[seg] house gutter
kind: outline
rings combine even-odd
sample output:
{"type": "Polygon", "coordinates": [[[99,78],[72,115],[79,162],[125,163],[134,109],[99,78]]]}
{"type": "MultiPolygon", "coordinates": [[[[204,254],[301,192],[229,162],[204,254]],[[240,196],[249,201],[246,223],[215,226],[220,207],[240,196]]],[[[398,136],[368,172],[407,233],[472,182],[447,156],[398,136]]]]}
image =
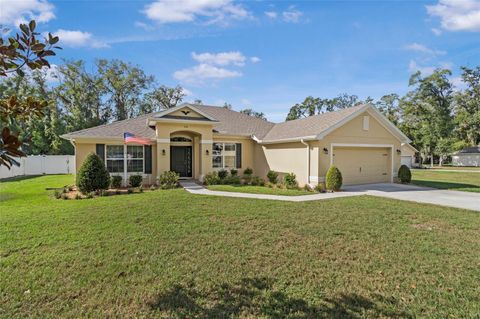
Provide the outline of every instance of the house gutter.
{"type": "Polygon", "coordinates": [[[310,184],[310,157],[309,146],[308,142],[305,142],[303,138],[301,140],[300,138],[300,143],[301,143],[306,146],[307,152],[307,184],[311,185],[310,184]]]}

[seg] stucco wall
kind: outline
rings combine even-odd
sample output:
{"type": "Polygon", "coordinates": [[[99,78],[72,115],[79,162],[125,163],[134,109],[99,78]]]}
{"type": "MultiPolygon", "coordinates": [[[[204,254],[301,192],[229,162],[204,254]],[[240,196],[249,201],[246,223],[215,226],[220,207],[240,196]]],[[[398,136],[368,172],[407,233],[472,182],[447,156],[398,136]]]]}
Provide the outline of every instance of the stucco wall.
{"type": "MultiPolygon", "coordinates": [[[[401,147],[401,142],[376,119],[372,115],[367,112],[365,112],[339,128],[335,130],[319,141],[320,148],[319,157],[319,179],[323,181],[327,171],[330,166],[332,143],[359,144],[378,144],[393,145],[393,177],[395,178],[400,166],[400,155],[395,151],[401,147]],[[363,116],[369,116],[369,130],[363,130],[363,116]],[[323,153],[323,148],[327,148],[328,154],[323,153]]],[[[351,158],[352,164],[355,164],[355,158],[351,158]]]]}
{"type": "MultiPolygon", "coordinates": [[[[123,145],[123,142],[116,140],[106,140],[98,139],[93,144],[91,140],[77,140],[75,143],[75,160],[76,172],[77,174],[86,157],[91,153],[96,153],[96,144],[115,145],[123,145]]],[[[143,174],[145,183],[149,184],[154,183],[157,175],[156,174],[157,160],[155,155],[157,151],[156,149],[156,145],[152,145],[152,174],[143,174]]],[[[133,173],[128,173],[126,178],[133,173]]],[[[117,174],[123,177],[123,174],[117,174]]],[[[131,145],[136,145],[134,144],[128,144],[131,145]]]]}

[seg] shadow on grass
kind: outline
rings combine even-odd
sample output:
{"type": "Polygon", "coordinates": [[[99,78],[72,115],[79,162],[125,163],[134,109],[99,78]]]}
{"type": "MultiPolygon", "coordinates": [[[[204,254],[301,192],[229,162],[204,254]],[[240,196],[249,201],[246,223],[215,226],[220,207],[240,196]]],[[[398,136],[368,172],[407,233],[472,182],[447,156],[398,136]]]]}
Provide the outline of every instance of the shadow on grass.
{"type": "Polygon", "coordinates": [[[24,180],[33,179],[42,176],[46,176],[44,175],[23,175],[25,176],[20,176],[12,177],[8,178],[0,179],[0,183],[4,183],[15,182],[24,180]]]}
{"type": "Polygon", "coordinates": [[[395,300],[377,296],[374,300],[355,294],[344,294],[331,298],[324,298],[320,305],[311,305],[305,300],[298,298],[292,298],[283,292],[274,290],[273,281],[265,278],[245,278],[235,284],[222,284],[206,290],[199,290],[192,284],[187,286],[177,285],[168,291],[160,295],[148,304],[153,311],[161,311],[169,317],[180,318],[223,318],[246,317],[287,318],[305,319],[310,318],[346,318],[381,317],[412,318],[413,316],[404,311],[399,310],[395,300]]]}
{"type": "Polygon", "coordinates": [[[476,190],[480,192],[480,186],[472,184],[459,183],[449,182],[440,181],[420,180],[412,180],[412,184],[428,187],[442,189],[463,189],[468,188],[476,190]]]}

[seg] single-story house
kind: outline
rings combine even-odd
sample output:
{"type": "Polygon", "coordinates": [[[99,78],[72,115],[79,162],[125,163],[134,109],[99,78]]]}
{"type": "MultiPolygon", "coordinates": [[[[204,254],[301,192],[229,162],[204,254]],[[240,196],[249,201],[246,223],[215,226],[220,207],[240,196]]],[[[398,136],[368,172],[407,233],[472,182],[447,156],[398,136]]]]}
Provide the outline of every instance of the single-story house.
{"type": "Polygon", "coordinates": [[[465,148],[453,154],[452,155],[452,165],[455,166],[462,166],[479,167],[480,165],[480,145],[477,145],[477,146],[465,148]]]}
{"type": "Polygon", "coordinates": [[[405,165],[410,168],[419,166],[416,155],[418,152],[418,150],[414,148],[411,144],[405,143],[403,143],[401,147],[401,165],[405,165]]]}
{"type": "Polygon", "coordinates": [[[265,177],[269,170],[278,171],[280,175],[294,172],[300,185],[323,183],[328,168],[335,164],[342,173],[345,185],[382,182],[393,182],[401,164],[402,146],[411,142],[405,135],[373,106],[361,105],[341,110],[276,124],[221,107],[191,104],[183,104],[164,111],[73,132],[62,136],[71,141],[75,148],[77,171],[88,154],[94,152],[101,157],[110,173],[122,175],[125,181],[130,174],[142,174],[146,183],[153,183],[162,172],[171,170],[177,172],[181,177],[202,180],[206,174],[215,170],[237,168],[240,174],[248,167],[253,169],[255,175],[265,177]],[[124,144],[124,132],[149,140],[149,145],[130,143],[124,144]]]}

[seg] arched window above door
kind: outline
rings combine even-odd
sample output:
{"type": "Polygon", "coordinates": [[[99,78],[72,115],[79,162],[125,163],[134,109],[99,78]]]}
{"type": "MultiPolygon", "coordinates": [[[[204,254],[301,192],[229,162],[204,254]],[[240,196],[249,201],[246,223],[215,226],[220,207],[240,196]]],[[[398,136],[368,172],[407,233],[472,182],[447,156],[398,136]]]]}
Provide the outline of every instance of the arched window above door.
{"type": "Polygon", "coordinates": [[[176,137],[171,137],[170,140],[172,142],[192,142],[192,139],[191,139],[187,137],[179,136],[174,136],[176,137]]]}

